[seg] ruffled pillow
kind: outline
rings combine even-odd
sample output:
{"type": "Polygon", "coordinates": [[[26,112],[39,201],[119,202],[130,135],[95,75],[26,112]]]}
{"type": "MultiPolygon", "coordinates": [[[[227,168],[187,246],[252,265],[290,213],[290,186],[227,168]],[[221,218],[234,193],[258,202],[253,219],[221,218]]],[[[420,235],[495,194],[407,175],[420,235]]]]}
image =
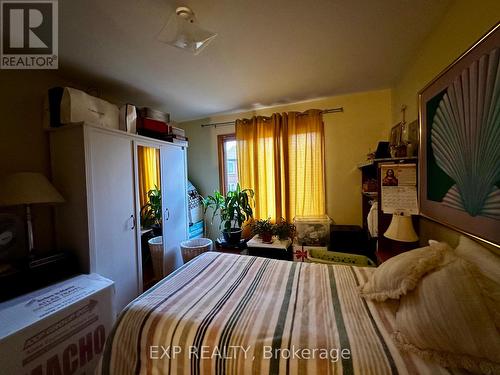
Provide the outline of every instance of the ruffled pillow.
{"type": "Polygon", "coordinates": [[[420,279],[427,273],[433,270],[443,262],[445,253],[453,250],[445,243],[433,243],[429,246],[420,248],[402,253],[389,259],[378,267],[373,273],[367,282],[360,286],[359,291],[360,295],[365,298],[380,301],[384,301],[387,299],[398,299],[416,287],[420,279]]]}
{"type": "Polygon", "coordinates": [[[461,235],[458,246],[455,250],[455,254],[459,257],[475,265],[479,271],[484,277],[480,279],[483,290],[486,297],[486,302],[494,313],[495,326],[500,330],[500,308],[494,308],[500,306],[500,255],[496,254],[469,238],[461,235]]]}
{"type": "Polygon", "coordinates": [[[423,277],[413,291],[400,298],[399,307],[396,313],[396,332],[392,335],[396,345],[402,350],[415,353],[425,359],[432,360],[444,367],[461,368],[480,374],[500,374],[500,335],[495,324],[494,314],[500,307],[490,303],[487,290],[495,287],[494,281],[483,276],[480,269],[473,264],[453,254],[446,254],[447,261],[441,266],[423,277]]]}

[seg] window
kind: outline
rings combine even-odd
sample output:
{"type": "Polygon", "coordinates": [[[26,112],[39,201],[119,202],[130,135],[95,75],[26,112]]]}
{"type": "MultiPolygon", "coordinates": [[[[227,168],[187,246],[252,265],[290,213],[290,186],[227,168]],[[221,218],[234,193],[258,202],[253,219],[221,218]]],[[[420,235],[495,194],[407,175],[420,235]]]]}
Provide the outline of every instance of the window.
{"type": "Polygon", "coordinates": [[[227,162],[227,175],[234,175],[236,172],[236,164],[238,162],[234,159],[229,159],[228,157],[227,162]]]}
{"type": "Polygon", "coordinates": [[[235,190],[238,183],[237,155],[235,134],[229,134],[225,135],[218,135],[219,172],[220,189],[223,194],[227,193],[228,191],[235,190]]]}

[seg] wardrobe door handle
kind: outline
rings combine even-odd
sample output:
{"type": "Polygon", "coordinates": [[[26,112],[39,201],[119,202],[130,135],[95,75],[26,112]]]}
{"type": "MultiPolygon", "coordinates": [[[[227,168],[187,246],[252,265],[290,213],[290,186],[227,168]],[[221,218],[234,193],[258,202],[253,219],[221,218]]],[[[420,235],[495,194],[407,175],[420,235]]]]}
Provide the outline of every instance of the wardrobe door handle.
{"type": "Polygon", "coordinates": [[[168,221],[170,216],[170,213],[168,208],[165,209],[165,213],[166,217],[165,220],[168,221]]]}
{"type": "Polygon", "coordinates": [[[132,214],[130,217],[130,218],[132,221],[132,227],[129,229],[134,230],[136,226],[136,223],[134,215],[132,214]]]}

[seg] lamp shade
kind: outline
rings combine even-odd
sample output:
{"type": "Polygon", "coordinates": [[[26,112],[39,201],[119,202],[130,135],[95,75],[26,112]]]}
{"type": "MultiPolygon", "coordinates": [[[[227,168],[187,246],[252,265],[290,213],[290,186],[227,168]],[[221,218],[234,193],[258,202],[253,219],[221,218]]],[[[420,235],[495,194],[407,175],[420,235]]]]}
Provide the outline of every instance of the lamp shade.
{"type": "Polygon", "coordinates": [[[24,204],[59,203],[64,202],[64,199],[44,175],[39,173],[24,172],[8,175],[0,180],[0,206],[8,206],[24,204]]]}
{"type": "Polygon", "coordinates": [[[391,222],[387,230],[384,234],[385,237],[396,241],[407,242],[414,242],[418,240],[418,236],[414,230],[412,221],[411,216],[409,216],[398,214],[393,214],[391,222]]]}
{"type": "Polygon", "coordinates": [[[181,49],[187,50],[196,55],[212,41],[217,35],[216,33],[206,30],[199,26],[192,10],[186,7],[179,7],[176,11],[169,19],[167,23],[158,36],[158,40],[162,42],[181,49]]]}

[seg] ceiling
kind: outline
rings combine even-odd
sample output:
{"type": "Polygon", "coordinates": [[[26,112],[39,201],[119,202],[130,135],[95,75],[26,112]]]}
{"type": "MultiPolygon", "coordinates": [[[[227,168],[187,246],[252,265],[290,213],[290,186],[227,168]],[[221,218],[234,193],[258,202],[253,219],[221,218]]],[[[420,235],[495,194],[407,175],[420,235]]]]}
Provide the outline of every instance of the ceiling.
{"type": "Polygon", "coordinates": [[[345,93],[390,87],[413,57],[426,36],[441,19],[451,1],[447,0],[319,0],[309,1],[287,0],[189,0],[182,2],[163,0],[73,0],[60,2],[59,31],[60,66],[62,74],[84,80],[121,100],[166,110],[178,121],[203,117],[216,113],[274,105],[345,93]],[[178,5],[187,5],[193,9],[201,26],[218,34],[214,41],[197,56],[159,42],[156,37],[178,5]]]}

